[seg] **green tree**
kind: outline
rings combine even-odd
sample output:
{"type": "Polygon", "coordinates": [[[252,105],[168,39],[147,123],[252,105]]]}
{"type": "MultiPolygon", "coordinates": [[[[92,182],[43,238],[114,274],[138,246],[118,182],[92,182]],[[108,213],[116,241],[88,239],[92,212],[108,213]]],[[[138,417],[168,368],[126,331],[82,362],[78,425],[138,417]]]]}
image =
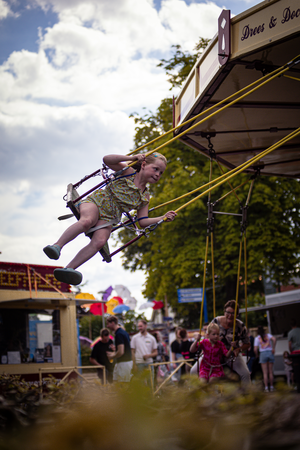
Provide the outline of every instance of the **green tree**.
{"type": "MultiPolygon", "coordinates": [[[[181,210],[173,223],[160,225],[150,235],[125,249],[123,266],[130,270],[144,269],[147,275],[144,293],[146,297],[164,301],[166,295],[169,303],[173,308],[185,327],[199,327],[200,304],[177,304],[177,289],[199,287],[203,286],[203,275],[206,243],[207,217],[207,205],[208,197],[205,196],[181,210]]],[[[248,291],[254,296],[257,292],[263,294],[263,285],[258,280],[264,274],[271,275],[276,282],[279,290],[282,284],[287,284],[298,271],[299,261],[298,249],[300,244],[299,221],[299,200],[300,188],[298,180],[282,179],[271,177],[258,177],[255,181],[248,211],[247,244],[248,272],[248,291]]],[[[181,142],[176,141],[163,148],[162,152],[168,160],[168,165],[164,175],[160,182],[151,186],[151,194],[150,209],[195,189],[209,181],[210,161],[198,152],[188,147],[181,142]]],[[[237,281],[238,259],[241,238],[240,217],[227,215],[216,215],[214,223],[214,257],[217,304],[217,313],[222,313],[224,302],[235,297],[237,281]]],[[[172,128],[172,98],[166,98],[161,101],[156,113],[149,112],[142,116],[134,115],[136,125],[135,146],[139,147],[172,128]]],[[[178,45],[175,54],[169,61],[162,60],[161,66],[165,68],[172,87],[182,83],[196,61],[197,53],[190,55],[182,52],[178,45]]],[[[216,205],[215,209],[227,212],[240,212],[240,204],[232,193],[216,205]]],[[[248,180],[248,184],[239,189],[238,194],[241,204],[245,204],[250,184],[249,176],[242,174],[231,181],[235,187],[248,180]]],[[[206,274],[207,299],[209,316],[212,317],[212,288],[211,267],[208,263],[206,274]]],[[[154,211],[153,215],[161,215],[171,209],[176,209],[198,194],[194,194],[186,198],[154,211]]],[[[226,183],[212,192],[211,201],[216,201],[231,189],[226,183]]],[[[245,293],[243,281],[244,269],[242,269],[239,290],[239,300],[242,306],[245,293]]],[[[123,243],[132,238],[128,230],[123,230],[118,234],[123,243]]],[[[218,165],[213,165],[213,179],[221,175],[218,165]]],[[[173,137],[169,135],[162,138],[159,144],[166,143],[173,137]]],[[[148,146],[147,151],[159,145],[155,143],[148,146]]]]}
{"type": "Polygon", "coordinates": [[[98,337],[100,336],[100,332],[103,327],[103,325],[102,316],[90,314],[89,314],[80,318],[80,335],[88,338],[92,340],[94,340],[98,337]]]}

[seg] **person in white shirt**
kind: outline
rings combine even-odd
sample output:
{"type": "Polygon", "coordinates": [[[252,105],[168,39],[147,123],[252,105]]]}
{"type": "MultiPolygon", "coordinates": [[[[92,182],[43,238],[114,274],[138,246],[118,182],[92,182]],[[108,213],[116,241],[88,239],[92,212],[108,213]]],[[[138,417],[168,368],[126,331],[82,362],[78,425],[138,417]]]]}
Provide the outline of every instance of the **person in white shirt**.
{"type": "Polygon", "coordinates": [[[254,351],[257,357],[259,356],[259,362],[262,368],[265,390],[267,393],[269,390],[269,383],[270,385],[270,391],[274,391],[273,382],[273,365],[275,361],[275,357],[274,356],[275,352],[276,338],[270,334],[266,333],[263,326],[258,326],[257,330],[258,334],[254,341],[254,351]]]}
{"type": "Polygon", "coordinates": [[[144,320],[139,320],[138,325],[139,333],[133,336],[131,340],[131,349],[133,364],[133,370],[139,372],[149,367],[149,364],[153,363],[153,358],[157,356],[158,353],[157,348],[157,343],[156,339],[152,335],[147,332],[147,322],[144,320]]]}

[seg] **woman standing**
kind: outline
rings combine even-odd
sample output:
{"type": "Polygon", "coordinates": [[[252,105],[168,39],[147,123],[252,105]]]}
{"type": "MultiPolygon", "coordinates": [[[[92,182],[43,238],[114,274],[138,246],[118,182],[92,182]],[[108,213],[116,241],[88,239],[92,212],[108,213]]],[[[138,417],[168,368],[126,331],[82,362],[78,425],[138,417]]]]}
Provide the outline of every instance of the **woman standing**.
{"type": "Polygon", "coordinates": [[[269,384],[270,386],[270,391],[275,391],[274,390],[273,383],[273,366],[275,359],[274,357],[276,341],[275,337],[268,333],[265,333],[264,326],[258,326],[258,335],[255,339],[254,344],[254,350],[257,357],[259,352],[259,362],[261,365],[263,374],[263,378],[266,392],[269,392],[269,384]]]}

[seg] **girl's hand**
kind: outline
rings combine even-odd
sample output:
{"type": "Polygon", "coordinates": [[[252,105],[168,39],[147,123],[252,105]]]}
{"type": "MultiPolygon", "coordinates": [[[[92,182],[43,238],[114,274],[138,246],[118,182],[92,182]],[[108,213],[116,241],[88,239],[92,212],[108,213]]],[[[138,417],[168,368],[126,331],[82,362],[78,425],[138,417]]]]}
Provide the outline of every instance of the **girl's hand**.
{"type": "Polygon", "coordinates": [[[195,333],[194,336],[195,341],[199,342],[201,338],[201,334],[199,333],[195,333]]]}
{"type": "Polygon", "coordinates": [[[134,159],[132,160],[136,160],[141,162],[141,164],[144,160],[145,162],[145,154],[136,154],[135,156],[134,154],[134,159]]]}
{"type": "Polygon", "coordinates": [[[233,350],[234,355],[237,357],[241,351],[240,348],[237,348],[233,350]]]}
{"type": "Polygon", "coordinates": [[[169,211],[163,216],[166,218],[166,222],[169,222],[174,220],[174,219],[177,215],[177,213],[173,211],[169,211]]]}

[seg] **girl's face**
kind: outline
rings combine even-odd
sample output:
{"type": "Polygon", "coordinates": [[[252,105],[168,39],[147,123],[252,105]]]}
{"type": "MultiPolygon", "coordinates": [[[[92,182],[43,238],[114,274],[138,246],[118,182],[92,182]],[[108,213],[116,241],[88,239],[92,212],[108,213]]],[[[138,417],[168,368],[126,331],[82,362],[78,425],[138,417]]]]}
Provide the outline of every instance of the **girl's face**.
{"type": "Polygon", "coordinates": [[[218,330],[214,328],[208,333],[208,336],[209,340],[213,343],[217,343],[215,342],[219,341],[220,335],[219,330],[218,330]]]}
{"type": "Polygon", "coordinates": [[[286,351],[283,356],[285,357],[283,358],[287,358],[288,357],[288,353],[286,351]]]}
{"type": "Polygon", "coordinates": [[[142,165],[143,175],[145,177],[145,181],[151,184],[157,183],[156,182],[160,179],[166,168],[166,166],[163,160],[156,158],[158,159],[154,163],[142,165]]]}

